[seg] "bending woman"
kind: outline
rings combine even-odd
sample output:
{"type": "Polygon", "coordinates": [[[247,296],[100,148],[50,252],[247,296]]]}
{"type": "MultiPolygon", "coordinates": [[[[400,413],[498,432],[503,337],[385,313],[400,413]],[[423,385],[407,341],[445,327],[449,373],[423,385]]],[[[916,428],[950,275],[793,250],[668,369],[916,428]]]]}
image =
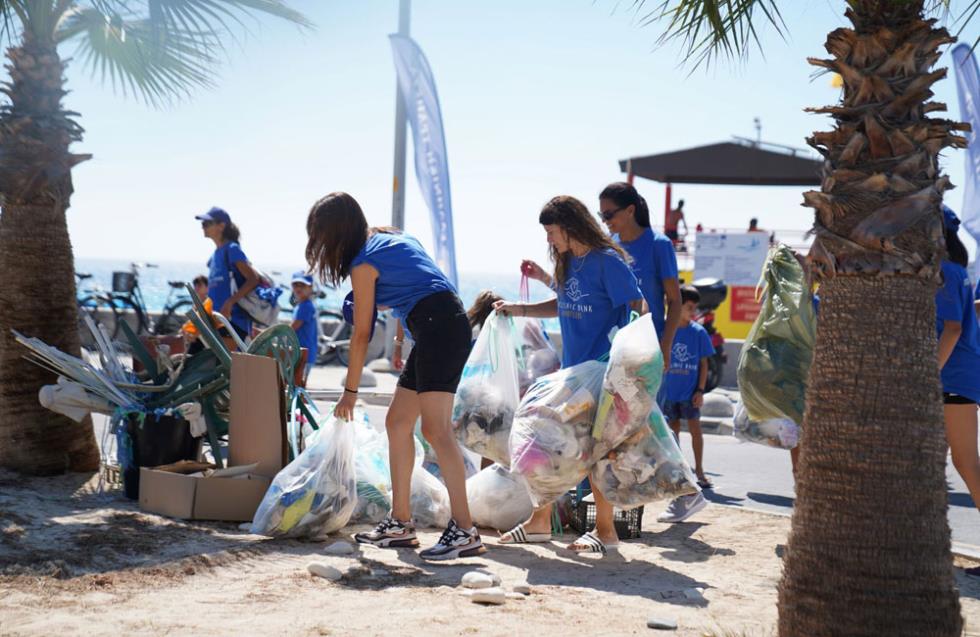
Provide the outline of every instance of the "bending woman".
{"type": "MultiPolygon", "coordinates": [[[[562,336],[562,367],[568,367],[601,357],[610,351],[610,330],[627,325],[631,309],[641,310],[643,304],[642,295],[622,249],[607,236],[583,203],[573,197],[559,196],[548,202],[538,217],[545,230],[554,267],[553,286],[558,298],[534,304],[498,302],[496,306],[499,312],[522,316],[543,318],[558,317],[562,336]]],[[[618,537],[613,521],[613,507],[592,484],[596,507],[596,527],[567,547],[576,552],[605,553],[618,547],[618,537]]],[[[547,542],[551,540],[551,506],[547,505],[534,511],[530,519],[501,536],[500,543],[547,542]]]]}
{"type": "Polygon", "coordinates": [[[437,543],[419,554],[425,560],[446,560],[475,555],[485,551],[468,509],[463,458],[451,427],[451,412],[455,392],[470,350],[471,331],[465,310],[453,286],[416,240],[391,228],[370,228],[358,203],[349,195],[338,191],[315,202],[307,221],[308,242],[305,254],[310,266],[322,279],[336,285],[350,277],[354,296],[354,327],[350,348],[347,384],[334,412],[337,417],[351,420],[371,333],[375,305],[391,307],[396,318],[405,323],[415,342],[400,377],[386,417],[392,489],[392,512],[371,531],[354,535],[358,542],[384,547],[419,546],[410,508],[411,480],[415,456],[414,425],[421,415],[422,433],[435,451],[448,490],[453,518],[437,543]]]}

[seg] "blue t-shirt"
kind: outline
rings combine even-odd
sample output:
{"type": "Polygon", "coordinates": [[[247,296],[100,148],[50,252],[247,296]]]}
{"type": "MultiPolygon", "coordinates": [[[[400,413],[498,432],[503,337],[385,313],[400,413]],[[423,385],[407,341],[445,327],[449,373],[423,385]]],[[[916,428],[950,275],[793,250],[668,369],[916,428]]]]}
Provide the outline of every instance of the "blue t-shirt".
{"type": "Polygon", "coordinates": [[[365,263],[372,265],[378,272],[375,293],[377,306],[391,307],[396,318],[406,318],[419,301],[433,294],[447,291],[455,293],[455,288],[416,239],[404,234],[379,233],[371,235],[351,264],[352,268],[365,263]]]}
{"type": "Polygon", "coordinates": [[[962,332],[950,357],[941,371],[941,378],[944,392],[954,394],[980,402],[980,333],[973,304],[974,297],[971,284],[965,269],[957,264],[944,260],[942,264],[943,284],[936,297],[937,317],[937,335],[941,337],[944,327],[944,321],[959,321],[962,327],[962,332]]]}
{"type": "Polygon", "coordinates": [[[296,305],[293,311],[293,320],[301,320],[303,323],[296,331],[300,346],[308,349],[308,354],[307,363],[315,362],[318,352],[317,310],[312,300],[308,299],[296,305]]]}
{"type": "Polygon", "coordinates": [[[715,353],[710,337],[704,327],[693,321],[686,326],[677,329],[671,351],[671,359],[670,368],[664,376],[662,398],[669,402],[687,402],[691,401],[699,379],[699,367],[701,359],[711,356],[715,353]]]}
{"type": "Polygon", "coordinates": [[[564,282],[557,291],[559,321],[562,338],[562,366],[567,367],[600,358],[610,350],[609,332],[614,328],[626,326],[629,316],[629,303],[642,298],[636,279],[628,265],[612,250],[601,251],[592,250],[581,258],[570,256],[564,282]]]}
{"type": "MultiPolygon", "coordinates": [[[[229,273],[234,275],[236,284],[239,288],[245,283],[246,277],[238,270],[236,263],[249,261],[237,242],[229,242],[217,248],[208,262],[209,272],[209,287],[208,296],[212,300],[214,312],[220,312],[225,302],[232,296],[229,273]]],[[[247,333],[251,331],[251,319],[241,307],[236,304],[233,308],[230,319],[233,324],[247,333]]]]}
{"type": "Polygon", "coordinates": [[[679,276],[675,250],[672,241],[664,235],[647,227],[638,238],[632,241],[622,241],[618,234],[612,237],[629,253],[633,260],[631,266],[651,313],[658,336],[662,335],[665,326],[664,279],[675,279],[679,276]]]}

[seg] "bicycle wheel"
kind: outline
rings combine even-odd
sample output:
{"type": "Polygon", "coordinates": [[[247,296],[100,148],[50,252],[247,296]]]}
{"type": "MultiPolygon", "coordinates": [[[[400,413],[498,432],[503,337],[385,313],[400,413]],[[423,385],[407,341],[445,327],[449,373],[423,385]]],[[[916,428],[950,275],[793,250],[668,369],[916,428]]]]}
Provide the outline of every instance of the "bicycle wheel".
{"type": "Polygon", "coordinates": [[[111,339],[117,327],[117,314],[114,306],[107,298],[95,295],[87,295],[77,301],[78,311],[78,328],[81,346],[90,351],[97,350],[96,340],[83,317],[87,316],[93,320],[95,324],[101,328],[107,338],[111,339]]]}
{"type": "Polygon", "coordinates": [[[158,319],[154,328],[155,335],[171,335],[178,334],[186,319],[184,318],[187,313],[193,309],[193,302],[189,299],[183,299],[166,308],[158,319]]]}
{"type": "Polygon", "coordinates": [[[318,314],[318,342],[319,346],[316,364],[323,365],[332,362],[338,355],[337,349],[332,345],[337,341],[349,339],[350,327],[344,320],[342,315],[338,312],[330,310],[320,310],[318,314]]]}
{"type": "Polygon", "coordinates": [[[115,342],[122,342],[124,339],[123,334],[119,326],[119,321],[125,321],[137,336],[150,333],[148,322],[142,310],[129,296],[121,295],[113,295],[112,300],[116,310],[117,319],[116,328],[112,335],[115,342]]]}

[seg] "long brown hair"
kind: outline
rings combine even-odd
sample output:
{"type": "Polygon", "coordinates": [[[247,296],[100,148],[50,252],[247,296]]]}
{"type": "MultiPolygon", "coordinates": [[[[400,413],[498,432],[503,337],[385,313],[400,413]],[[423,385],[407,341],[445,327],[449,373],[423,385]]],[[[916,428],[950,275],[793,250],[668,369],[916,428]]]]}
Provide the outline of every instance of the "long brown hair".
{"type": "MultiPolygon", "coordinates": [[[[582,202],[572,196],[555,196],[544,206],[539,216],[539,222],[543,225],[558,225],[569,239],[573,239],[591,249],[606,250],[614,250],[625,262],[630,263],[628,255],[603,231],[598,222],[582,202]]],[[[554,276],[556,287],[564,284],[570,256],[570,250],[562,255],[552,244],[549,251],[554,267],[554,276]]]]}
{"type": "Polygon", "coordinates": [[[363,247],[369,235],[368,223],[359,204],[352,196],[343,192],[334,192],[318,200],[310,210],[307,221],[308,242],[305,253],[310,268],[323,281],[338,285],[350,275],[351,263],[363,247]]]}
{"type": "Polygon", "coordinates": [[[467,311],[467,315],[471,328],[478,326],[482,328],[487,318],[493,310],[493,304],[497,301],[502,300],[502,297],[490,290],[482,290],[477,296],[473,304],[467,311]]]}

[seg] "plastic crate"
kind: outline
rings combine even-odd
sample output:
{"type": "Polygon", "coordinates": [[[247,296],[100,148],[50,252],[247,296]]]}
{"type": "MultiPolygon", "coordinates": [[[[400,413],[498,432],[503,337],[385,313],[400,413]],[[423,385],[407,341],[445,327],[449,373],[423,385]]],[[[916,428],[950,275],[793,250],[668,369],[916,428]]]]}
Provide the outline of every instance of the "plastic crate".
{"type": "MultiPolygon", "coordinates": [[[[569,492],[572,499],[572,513],[569,524],[576,532],[583,533],[594,529],[596,517],[595,505],[588,491],[580,491],[576,489],[569,492]]],[[[625,511],[614,509],[614,525],[620,539],[634,539],[640,537],[642,523],[643,506],[625,511]]]]}
{"type": "Polygon", "coordinates": [[[115,271],[112,275],[112,286],[113,292],[124,294],[130,293],[135,289],[136,283],[136,277],[132,272],[122,271],[115,271]]]}

